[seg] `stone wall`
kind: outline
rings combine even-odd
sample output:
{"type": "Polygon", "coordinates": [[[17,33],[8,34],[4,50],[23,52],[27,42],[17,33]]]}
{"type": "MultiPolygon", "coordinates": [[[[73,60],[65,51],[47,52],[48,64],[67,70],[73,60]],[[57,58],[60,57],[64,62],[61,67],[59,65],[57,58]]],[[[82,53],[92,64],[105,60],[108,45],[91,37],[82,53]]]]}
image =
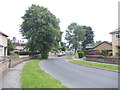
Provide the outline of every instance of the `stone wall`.
{"type": "Polygon", "coordinates": [[[27,60],[33,59],[33,57],[29,56],[27,57],[20,58],[18,57],[14,57],[16,58],[10,57],[6,57],[0,58],[0,77],[2,73],[6,71],[10,68],[11,68],[20,63],[27,60]]]}
{"type": "Polygon", "coordinates": [[[104,63],[115,64],[119,64],[120,66],[120,57],[110,57],[100,56],[90,55],[86,55],[86,61],[91,61],[104,63]]]}

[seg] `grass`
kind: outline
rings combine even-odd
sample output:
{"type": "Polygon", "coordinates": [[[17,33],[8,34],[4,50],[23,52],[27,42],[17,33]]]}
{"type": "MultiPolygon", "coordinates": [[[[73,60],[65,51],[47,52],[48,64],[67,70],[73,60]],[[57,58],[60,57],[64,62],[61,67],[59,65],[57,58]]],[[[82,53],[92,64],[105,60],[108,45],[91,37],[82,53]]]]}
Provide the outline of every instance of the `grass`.
{"type": "Polygon", "coordinates": [[[39,66],[40,65],[38,65],[40,61],[39,60],[36,60],[26,63],[21,73],[21,78],[22,88],[68,88],[66,86],[62,85],[62,83],[55,79],[51,76],[43,71],[39,66]]]}
{"type": "Polygon", "coordinates": [[[68,59],[73,59],[73,56],[75,56],[75,54],[73,54],[65,58],[68,59]]]}
{"type": "Polygon", "coordinates": [[[84,65],[95,67],[107,69],[114,70],[119,70],[120,72],[120,66],[115,65],[111,65],[100,63],[87,62],[85,61],[73,60],[74,61],[69,61],[71,62],[79,64],[84,65]]]}
{"type": "Polygon", "coordinates": [[[66,50],[65,53],[70,53],[72,51],[66,50]]]}

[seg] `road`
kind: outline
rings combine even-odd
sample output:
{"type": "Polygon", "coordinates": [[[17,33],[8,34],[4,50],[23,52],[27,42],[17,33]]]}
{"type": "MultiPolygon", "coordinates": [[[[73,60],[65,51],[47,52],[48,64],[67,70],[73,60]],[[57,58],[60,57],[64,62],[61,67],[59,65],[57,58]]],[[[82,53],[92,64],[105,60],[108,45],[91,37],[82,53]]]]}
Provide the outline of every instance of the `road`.
{"type": "Polygon", "coordinates": [[[61,56],[63,57],[50,58],[47,60],[45,60],[40,63],[40,67],[46,72],[48,73],[55,78],[70,88],[118,88],[118,74],[119,73],[110,71],[99,69],[93,68],[84,66],[71,63],[67,61],[65,61],[66,56],[61,56]]]}

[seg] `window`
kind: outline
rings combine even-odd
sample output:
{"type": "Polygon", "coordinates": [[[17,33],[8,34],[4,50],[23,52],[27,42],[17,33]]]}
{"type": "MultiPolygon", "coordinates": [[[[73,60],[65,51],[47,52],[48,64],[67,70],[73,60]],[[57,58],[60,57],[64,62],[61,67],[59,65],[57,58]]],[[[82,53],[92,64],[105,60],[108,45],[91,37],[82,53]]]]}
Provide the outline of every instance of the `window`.
{"type": "Polygon", "coordinates": [[[120,39],[120,32],[117,32],[116,35],[116,39],[120,39]]]}
{"type": "Polygon", "coordinates": [[[0,46],[0,54],[2,54],[3,50],[2,46],[1,48],[0,46]]]}

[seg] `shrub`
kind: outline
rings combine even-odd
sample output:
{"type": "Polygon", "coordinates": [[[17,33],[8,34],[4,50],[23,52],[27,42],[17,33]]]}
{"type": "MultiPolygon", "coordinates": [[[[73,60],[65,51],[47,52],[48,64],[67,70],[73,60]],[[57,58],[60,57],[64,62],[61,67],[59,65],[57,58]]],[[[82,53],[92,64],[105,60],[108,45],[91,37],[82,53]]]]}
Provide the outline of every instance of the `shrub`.
{"type": "Polygon", "coordinates": [[[117,56],[120,56],[120,49],[117,54],[116,52],[117,56]]]}
{"type": "Polygon", "coordinates": [[[84,56],[84,52],[78,52],[78,54],[79,58],[83,58],[84,56]]]}
{"type": "Polygon", "coordinates": [[[86,55],[86,57],[98,58],[102,58],[104,56],[100,55],[86,55]]]}
{"type": "Polygon", "coordinates": [[[22,55],[29,55],[32,54],[28,51],[21,51],[17,54],[22,55]]]}
{"type": "Polygon", "coordinates": [[[103,50],[105,49],[101,50],[101,55],[106,56],[110,54],[108,53],[113,51],[108,49],[103,50]]]}
{"type": "Polygon", "coordinates": [[[38,52],[34,52],[34,53],[27,51],[21,51],[17,53],[20,55],[28,55],[37,54],[41,54],[38,52]]]}
{"type": "Polygon", "coordinates": [[[85,56],[86,55],[100,55],[100,50],[90,49],[92,50],[83,50],[85,56]]]}
{"type": "Polygon", "coordinates": [[[100,53],[98,52],[88,52],[89,55],[100,55],[100,53]]]}
{"type": "Polygon", "coordinates": [[[84,51],[84,55],[87,55],[88,54],[88,50],[82,50],[83,53],[84,51]]]}
{"type": "Polygon", "coordinates": [[[108,52],[108,56],[112,56],[112,52],[108,52]]]}

